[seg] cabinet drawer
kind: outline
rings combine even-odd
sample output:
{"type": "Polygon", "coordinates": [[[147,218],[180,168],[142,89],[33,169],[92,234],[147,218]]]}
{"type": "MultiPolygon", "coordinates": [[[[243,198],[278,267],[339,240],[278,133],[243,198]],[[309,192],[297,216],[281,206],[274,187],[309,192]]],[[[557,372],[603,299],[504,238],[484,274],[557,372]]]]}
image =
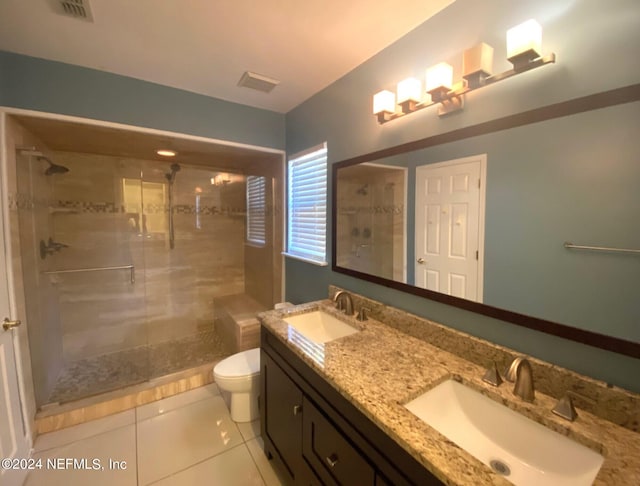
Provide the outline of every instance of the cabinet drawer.
{"type": "Polygon", "coordinates": [[[305,396],[303,402],[303,455],[320,479],[325,484],[332,484],[354,486],[373,486],[375,482],[375,473],[374,469],[348,440],[305,396]]]}

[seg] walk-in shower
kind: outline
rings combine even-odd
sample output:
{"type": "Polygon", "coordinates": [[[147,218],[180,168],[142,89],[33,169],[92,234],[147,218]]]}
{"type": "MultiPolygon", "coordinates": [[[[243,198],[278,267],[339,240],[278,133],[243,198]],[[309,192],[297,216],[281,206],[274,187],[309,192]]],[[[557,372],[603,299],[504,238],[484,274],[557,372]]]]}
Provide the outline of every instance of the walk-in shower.
{"type": "MultiPolygon", "coordinates": [[[[276,207],[274,193],[281,170],[276,167],[266,172],[264,164],[236,163],[226,155],[224,168],[216,168],[216,158],[203,156],[171,164],[138,155],[88,152],[79,135],[78,150],[61,150],[50,146],[58,140],[37,134],[46,141],[41,146],[15,151],[15,173],[10,171],[9,191],[15,279],[18,287],[22,287],[37,406],[64,403],[135,384],[216,361],[234,352],[216,322],[217,303],[238,295],[254,302],[252,310],[273,308],[280,291],[274,239],[281,234],[273,225],[283,214],[276,207]],[[264,233],[267,237],[263,245],[249,244],[247,237],[247,177],[255,174],[265,178],[264,233]]],[[[29,131],[15,124],[17,130],[29,131]]]]}

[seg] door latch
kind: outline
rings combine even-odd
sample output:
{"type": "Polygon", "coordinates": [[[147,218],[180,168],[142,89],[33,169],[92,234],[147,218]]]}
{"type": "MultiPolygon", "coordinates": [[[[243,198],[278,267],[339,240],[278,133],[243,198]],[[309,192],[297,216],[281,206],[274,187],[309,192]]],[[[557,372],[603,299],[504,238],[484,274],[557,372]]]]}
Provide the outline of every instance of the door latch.
{"type": "Polygon", "coordinates": [[[7,331],[12,328],[17,327],[21,325],[21,321],[19,320],[10,320],[9,318],[5,317],[3,321],[3,322],[2,326],[5,331],[7,331]]]}

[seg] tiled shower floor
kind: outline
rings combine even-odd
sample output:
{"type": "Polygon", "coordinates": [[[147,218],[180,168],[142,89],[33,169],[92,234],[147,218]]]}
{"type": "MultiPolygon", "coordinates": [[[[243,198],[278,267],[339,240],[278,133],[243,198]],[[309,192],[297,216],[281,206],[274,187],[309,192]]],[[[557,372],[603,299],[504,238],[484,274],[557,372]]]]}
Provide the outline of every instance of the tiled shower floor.
{"type": "Polygon", "coordinates": [[[215,361],[232,354],[223,343],[218,334],[211,328],[182,339],[138,347],[128,350],[76,361],[69,364],[63,369],[49,398],[49,403],[63,403],[114,390],[215,361]]]}

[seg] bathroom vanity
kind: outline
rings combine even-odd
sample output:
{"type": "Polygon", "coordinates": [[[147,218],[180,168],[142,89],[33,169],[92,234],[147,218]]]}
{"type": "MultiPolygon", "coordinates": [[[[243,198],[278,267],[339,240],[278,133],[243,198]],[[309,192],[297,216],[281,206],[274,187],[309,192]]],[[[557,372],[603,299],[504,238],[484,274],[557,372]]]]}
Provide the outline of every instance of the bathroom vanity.
{"type": "MultiPolygon", "coordinates": [[[[640,484],[640,436],[629,424],[622,426],[580,409],[574,423],[551,414],[557,399],[538,391],[532,404],[513,396],[511,383],[494,387],[483,382],[484,367],[461,357],[373,318],[363,322],[339,312],[330,300],[325,300],[261,314],[261,424],[265,453],[291,484],[356,484],[376,485],[393,484],[506,485],[511,483],[503,470],[492,469],[407,409],[405,405],[448,380],[452,380],[551,431],[560,438],[582,445],[601,459],[587,484],[611,485],[640,484]],[[294,317],[319,313],[349,324],[355,331],[338,338],[320,336],[298,324],[294,317]]],[[[487,357],[487,365],[509,351],[463,334],[468,340],[462,347],[479,349],[484,344],[494,351],[487,357]]],[[[632,414],[639,401],[636,395],[618,389],[611,392],[620,394],[610,402],[626,403],[627,411],[617,410],[615,415],[632,414]]],[[[558,472],[567,480],[561,484],[584,484],[575,479],[587,469],[579,466],[558,472]]],[[[425,320],[424,328],[445,341],[453,339],[444,328],[425,320]]],[[[531,359],[542,390],[546,388],[543,362],[531,359]]],[[[420,318],[406,314],[401,320],[407,322],[420,318]]],[[[375,315],[379,314],[374,303],[366,302],[375,315]]],[[[526,443],[526,436],[516,442],[526,443]]]]}
{"type": "Polygon", "coordinates": [[[278,465],[280,471],[294,484],[400,485],[411,484],[438,485],[442,483],[438,480],[335,389],[324,380],[267,328],[263,326],[261,334],[261,429],[267,457],[278,465]]]}

